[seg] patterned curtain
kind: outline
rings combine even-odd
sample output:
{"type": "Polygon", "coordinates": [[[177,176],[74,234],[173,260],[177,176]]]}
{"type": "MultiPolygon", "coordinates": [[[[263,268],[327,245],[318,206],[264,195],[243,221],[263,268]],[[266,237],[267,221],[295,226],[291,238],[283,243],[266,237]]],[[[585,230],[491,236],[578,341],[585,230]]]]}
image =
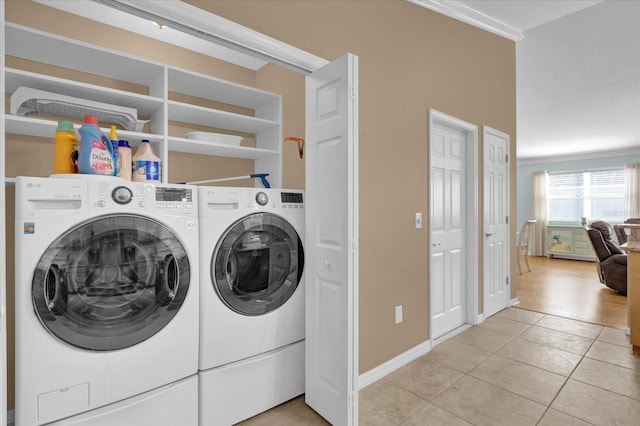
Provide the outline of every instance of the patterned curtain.
{"type": "Polygon", "coordinates": [[[543,256],[546,254],[546,228],[548,220],[547,215],[547,184],[548,174],[546,170],[533,172],[533,201],[532,206],[533,212],[533,217],[537,222],[532,225],[531,234],[531,243],[529,247],[532,255],[543,256]]]}
{"type": "Polygon", "coordinates": [[[640,163],[629,163],[625,165],[625,219],[632,218],[640,218],[640,163]]]}

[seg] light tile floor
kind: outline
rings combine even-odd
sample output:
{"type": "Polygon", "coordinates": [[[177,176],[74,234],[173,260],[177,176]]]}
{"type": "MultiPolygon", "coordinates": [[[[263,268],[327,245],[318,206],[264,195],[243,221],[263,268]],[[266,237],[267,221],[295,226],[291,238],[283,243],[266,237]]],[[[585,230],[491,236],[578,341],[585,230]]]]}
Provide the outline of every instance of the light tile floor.
{"type": "MultiPolygon", "coordinates": [[[[436,346],[428,353],[361,390],[359,397],[359,425],[506,425],[640,425],[640,358],[632,355],[628,337],[620,330],[515,308],[507,308],[483,322],[436,346]]],[[[325,421],[304,403],[304,397],[300,397],[246,421],[243,425],[327,425],[325,421]]]]}

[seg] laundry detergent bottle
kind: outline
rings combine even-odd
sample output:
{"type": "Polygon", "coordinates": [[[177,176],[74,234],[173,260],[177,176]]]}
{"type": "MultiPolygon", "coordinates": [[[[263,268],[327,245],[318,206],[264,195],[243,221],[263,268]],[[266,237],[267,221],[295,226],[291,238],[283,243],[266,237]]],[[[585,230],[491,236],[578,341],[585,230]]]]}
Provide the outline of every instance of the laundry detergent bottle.
{"type": "Polygon", "coordinates": [[[80,136],[78,164],[79,173],[87,174],[104,175],[113,176],[115,171],[115,167],[113,155],[113,149],[111,141],[103,134],[98,124],[98,120],[96,116],[87,115],[84,119],[84,124],[79,128],[78,132],[80,136]]]}
{"type": "Polygon", "coordinates": [[[118,167],[117,176],[124,178],[127,182],[132,180],[132,159],[131,148],[128,140],[119,140],[118,151],[118,167]]]}
{"type": "Polygon", "coordinates": [[[119,141],[117,133],[116,126],[112,125],[110,130],[109,139],[111,143],[112,147],[112,153],[115,170],[114,171],[114,175],[118,175],[119,170],[118,149],[119,141]]]}
{"type": "Polygon", "coordinates": [[[161,159],[154,154],[149,140],[144,139],[141,143],[132,159],[132,180],[135,182],[161,182],[162,175],[161,170],[161,159]]]}
{"type": "Polygon", "coordinates": [[[66,174],[77,173],[77,168],[74,159],[74,152],[78,150],[77,143],[78,145],[77,138],[72,122],[66,121],[59,121],[56,131],[55,136],[54,167],[54,174],[66,174]]]}

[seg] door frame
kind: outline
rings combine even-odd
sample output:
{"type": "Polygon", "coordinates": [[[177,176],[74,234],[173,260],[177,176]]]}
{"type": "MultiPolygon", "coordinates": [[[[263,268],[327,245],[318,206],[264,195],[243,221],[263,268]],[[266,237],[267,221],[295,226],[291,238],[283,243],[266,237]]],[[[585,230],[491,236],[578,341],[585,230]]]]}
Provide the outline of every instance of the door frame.
{"type": "MultiPolygon", "coordinates": [[[[431,177],[431,167],[430,154],[433,142],[431,135],[434,124],[440,124],[457,129],[465,133],[465,168],[467,172],[465,178],[467,210],[466,223],[467,236],[466,243],[467,254],[466,263],[466,276],[467,286],[466,309],[467,325],[474,325],[478,323],[478,289],[479,267],[478,234],[481,229],[479,218],[479,209],[478,126],[431,108],[430,107],[428,125],[428,150],[427,155],[428,171],[427,175],[431,177]]],[[[431,278],[431,246],[432,236],[431,215],[430,213],[428,242],[429,254],[429,338],[433,347],[465,329],[465,325],[434,340],[432,315],[433,311],[433,284],[431,278]]],[[[428,202],[431,203],[431,185],[428,184],[428,202]]]]}
{"type": "MultiPolygon", "coordinates": [[[[507,207],[507,222],[505,259],[504,259],[507,270],[507,276],[508,280],[504,308],[509,307],[511,299],[511,253],[512,249],[511,240],[511,224],[510,203],[511,163],[510,152],[511,146],[510,135],[488,126],[483,125],[483,152],[484,152],[486,136],[491,135],[506,140],[506,151],[508,160],[506,162],[506,199],[505,203],[507,207]]],[[[486,312],[486,308],[488,296],[488,287],[485,280],[486,264],[486,259],[483,255],[483,306],[482,315],[485,320],[487,317],[486,312]]],[[[483,184],[484,186],[486,169],[485,165],[486,159],[483,158],[483,184]]],[[[483,221],[483,236],[486,229],[486,216],[483,221]]],[[[487,239],[483,239],[483,254],[486,252],[485,247],[487,239]]],[[[486,202],[486,197],[483,193],[483,202],[486,202]]]]}

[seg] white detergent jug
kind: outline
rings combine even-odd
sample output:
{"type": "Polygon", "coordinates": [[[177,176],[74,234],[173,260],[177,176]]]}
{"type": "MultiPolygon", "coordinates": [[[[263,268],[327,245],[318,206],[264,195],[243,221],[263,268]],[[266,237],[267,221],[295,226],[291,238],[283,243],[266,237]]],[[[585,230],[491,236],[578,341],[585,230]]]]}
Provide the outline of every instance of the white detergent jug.
{"type": "Polygon", "coordinates": [[[145,139],[141,143],[132,159],[132,180],[135,182],[161,182],[162,175],[161,170],[161,159],[153,153],[153,150],[149,141],[145,139]]]}

